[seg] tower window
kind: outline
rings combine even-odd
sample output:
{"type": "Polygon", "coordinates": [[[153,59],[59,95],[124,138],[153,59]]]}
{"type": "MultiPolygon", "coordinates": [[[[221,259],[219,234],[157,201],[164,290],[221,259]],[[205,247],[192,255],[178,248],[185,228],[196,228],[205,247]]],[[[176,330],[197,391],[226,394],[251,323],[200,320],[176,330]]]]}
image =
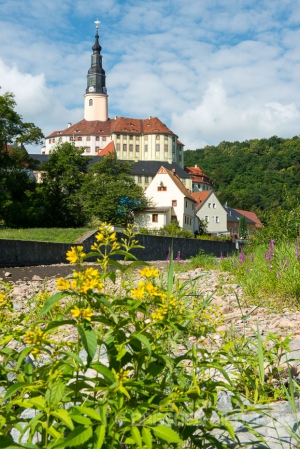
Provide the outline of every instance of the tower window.
{"type": "Polygon", "coordinates": [[[96,141],[99,141],[99,136],[96,136],[96,141]]]}
{"type": "Polygon", "coordinates": [[[103,136],[102,139],[102,141],[106,141],[106,136],[103,136]]]}
{"type": "Polygon", "coordinates": [[[160,144],[156,144],[156,149],[155,147],[156,151],[160,151],[160,144]]]}
{"type": "Polygon", "coordinates": [[[91,140],[90,136],[87,136],[86,139],[88,141],[90,141],[91,140]]]}
{"type": "Polygon", "coordinates": [[[135,150],[137,152],[139,152],[139,145],[136,145],[135,150]]]}
{"type": "Polygon", "coordinates": [[[94,85],[95,83],[95,82],[94,78],[91,78],[90,81],[90,85],[94,85]]]}
{"type": "Polygon", "coordinates": [[[139,140],[139,137],[140,136],[136,135],[136,140],[139,140]]]}
{"type": "Polygon", "coordinates": [[[160,140],[160,136],[158,135],[156,135],[156,140],[160,140]]]}
{"type": "Polygon", "coordinates": [[[165,142],[166,141],[168,140],[168,136],[166,134],[164,137],[165,142]]]}
{"type": "Polygon", "coordinates": [[[144,147],[144,151],[147,152],[148,150],[148,145],[145,145],[144,147]]]}
{"type": "Polygon", "coordinates": [[[130,140],[133,140],[133,135],[130,135],[129,139],[130,137],[130,140]]]}
{"type": "Polygon", "coordinates": [[[129,147],[129,151],[133,151],[133,144],[130,144],[129,147]]]}
{"type": "Polygon", "coordinates": [[[123,151],[127,151],[127,144],[123,144],[123,151]]]}
{"type": "Polygon", "coordinates": [[[145,141],[148,141],[148,135],[145,135],[144,138],[145,141]]]}
{"type": "Polygon", "coordinates": [[[120,151],[120,143],[117,143],[116,146],[117,151],[120,151]]]}
{"type": "Polygon", "coordinates": [[[89,99],[89,106],[92,106],[93,104],[93,99],[89,99]]]}
{"type": "Polygon", "coordinates": [[[120,134],[117,134],[117,139],[120,139],[120,134]]]}
{"type": "Polygon", "coordinates": [[[168,144],[164,144],[164,151],[167,152],[168,152],[168,144]]]}

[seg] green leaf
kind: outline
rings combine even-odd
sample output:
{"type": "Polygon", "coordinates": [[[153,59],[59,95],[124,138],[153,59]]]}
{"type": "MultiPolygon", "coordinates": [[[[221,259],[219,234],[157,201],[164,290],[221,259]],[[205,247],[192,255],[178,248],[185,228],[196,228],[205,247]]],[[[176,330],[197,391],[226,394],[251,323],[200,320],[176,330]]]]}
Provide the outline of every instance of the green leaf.
{"type": "Polygon", "coordinates": [[[131,430],[131,434],[133,439],[140,449],[142,449],[142,440],[139,429],[136,427],[132,427],[131,430]]]}
{"type": "Polygon", "coordinates": [[[41,316],[45,315],[48,311],[52,309],[55,304],[59,301],[65,296],[66,296],[66,293],[62,292],[57,292],[59,293],[56,293],[48,299],[43,307],[40,312],[40,316],[41,316]]]}
{"type": "Polygon", "coordinates": [[[101,449],[102,446],[104,441],[105,435],[105,429],[106,429],[104,425],[100,425],[99,427],[98,425],[95,431],[96,441],[94,445],[93,449],[101,449]]]}
{"type": "Polygon", "coordinates": [[[147,447],[147,449],[152,449],[152,436],[150,430],[147,428],[143,427],[142,432],[143,441],[144,441],[147,447]]]}
{"type": "Polygon", "coordinates": [[[100,362],[93,362],[90,367],[90,368],[95,370],[99,373],[103,375],[104,379],[110,384],[112,384],[116,382],[116,379],[112,372],[104,365],[100,362]]]}
{"type": "Polygon", "coordinates": [[[92,361],[97,349],[97,335],[96,333],[90,325],[84,324],[83,326],[77,325],[78,332],[82,341],[84,348],[86,351],[88,355],[87,360],[87,365],[89,366],[92,361]]]}
{"type": "Polygon", "coordinates": [[[183,442],[175,431],[169,427],[165,425],[158,425],[160,426],[153,427],[151,428],[154,434],[159,438],[165,441],[172,443],[181,443],[183,442]]]}
{"type": "Polygon", "coordinates": [[[25,387],[29,386],[26,384],[28,383],[20,382],[11,386],[7,391],[4,397],[4,401],[5,400],[9,398],[16,392],[24,387],[25,387]]]}
{"type": "Polygon", "coordinates": [[[92,436],[93,434],[92,427],[87,428],[83,426],[78,426],[80,427],[75,428],[65,439],[63,443],[55,447],[55,449],[59,449],[67,447],[74,447],[82,445],[88,441],[92,436]]]}
{"type": "Polygon", "coordinates": [[[151,356],[152,350],[151,351],[151,346],[149,341],[145,335],[136,333],[132,333],[130,337],[132,339],[136,339],[143,343],[146,348],[148,352],[149,356],[151,356]]]}
{"type": "Polygon", "coordinates": [[[75,422],[79,424],[81,424],[85,426],[91,426],[92,424],[92,422],[88,417],[82,416],[79,414],[71,414],[70,416],[73,422],[75,422]]]}
{"type": "Polygon", "coordinates": [[[62,351],[62,354],[65,354],[77,362],[80,366],[84,366],[84,364],[81,358],[75,353],[68,351],[62,351]]]}
{"type": "Polygon", "coordinates": [[[52,413],[50,414],[55,417],[55,418],[59,420],[66,426],[71,430],[75,429],[74,428],[74,426],[69,414],[69,412],[65,409],[59,409],[55,411],[50,412],[52,413]]]}
{"type": "Polygon", "coordinates": [[[40,396],[36,396],[38,397],[33,397],[29,399],[28,398],[28,403],[31,404],[32,408],[36,408],[39,410],[44,411],[46,405],[44,397],[40,396]]]}
{"type": "Polygon", "coordinates": [[[18,361],[16,366],[16,370],[18,370],[20,367],[24,359],[28,354],[29,353],[30,353],[32,349],[31,345],[30,347],[25,347],[21,352],[19,356],[18,361]]]}
{"type": "Polygon", "coordinates": [[[132,399],[131,398],[127,390],[123,385],[119,385],[118,390],[122,392],[128,399],[132,399]]]}
{"type": "Polygon", "coordinates": [[[54,321],[50,322],[45,330],[45,334],[46,333],[58,327],[66,325],[71,324],[71,325],[75,323],[75,320],[71,319],[72,320],[68,320],[54,321]]]}
{"type": "Polygon", "coordinates": [[[61,400],[64,394],[65,388],[65,384],[61,381],[56,383],[51,387],[52,388],[47,390],[45,395],[45,399],[49,405],[57,405],[61,400]]]}
{"type": "Polygon", "coordinates": [[[166,414],[162,413],[154,413],[154,414],[149,416],[145,421],[144,424],[147,425],[152,425],[159,421],[160,421],[165,418],[166,414]]]}

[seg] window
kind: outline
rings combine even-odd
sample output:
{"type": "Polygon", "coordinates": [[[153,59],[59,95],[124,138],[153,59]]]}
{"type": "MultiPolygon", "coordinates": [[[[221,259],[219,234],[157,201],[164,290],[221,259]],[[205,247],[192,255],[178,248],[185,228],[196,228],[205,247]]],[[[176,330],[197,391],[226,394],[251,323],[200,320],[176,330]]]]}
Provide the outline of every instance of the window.
{"type": "Polygon", "coordinates": [[[205,220],[208,224],[209,221],[209,217],[207,216],[205,216],[205,220]]]}
{"type": "Polygon", "coordinates": [[[216,219],[216,223],[219,223],[219,217],[217,216],[214,218],[216,219]]]}
{"type": "Polygon", "coordinates": [[[62,137],[59,137],[58,141],[59,139],[59,142],[62,142],[62,137]]]}
{"type": "Polygon", "coordinates": [[[117,143],[116,146],[117,151],[120,151],[120,143],[117,143]]]}
{"type": "Polygon", "coordinates": [[[172,215],[171,217],[171,221],[177,221],[177,216],[176,215],[172,215]]]}
{"type": "Polygon", "coordinates": [[[103,136],[102,139],[102,141],[106,141],[106,136],[103,136]]]}
{"type": "Polygon", "coordinates": [[[231,228],[229,228],[229,233],[232,234],[233,234],[233,229],[231,228]]]}
{"type": "Polygon", "coordinates": [[[91,152],[91,148],[90,147],[86,147],[85,150],[86,153],[90,153],[91,152]]]}
{"type": "Polygon", "coordinates": [[[213,208],[216,208],[216,205],[217,204],[213,203],[213,208]]]}
{"type": "Polygon", "coordinates": [[[117,139],[120,139],[120,134],[117,134],[117,139]]]}
{"type": "Polygon", "coordinates": [[[95,152],[98,153],[99,149],[99,146],[96,146],[95,148],[95,152]]]}
{"type": "Polygon", "coordinates": [[[211,203],[208,203],[208,208],[211,208],[211,203]]]}
{"type": "Polygon", "coordinates": [[[168,140],[168,136],[166,134],[164,137],[165,142],[166,141],[168,140]]]}
{"type": "Polygon", "coordinates": [[[136,145],[135,150],[137,152],[139,152],[139,145],[136,145]]]}
{"type": "Polygon", "coordinates": [[[148,141],[148,135],[145,135],[144,137],[144,141],[148,141]]]}
{"type": "Polygon", "coordinates": [[[190,218],[190,226],[192,223],[192,218],[190,218]]]}
{"type": "Polygon", "coordinates": [[[167,152],[168,152],[168,144],[164,144],[164,151],[167,152]]]}
{"type": "Polygon", "coordinates": [[[131,135],[129,136],[130,140],[133,140],[133,135],[131,135]]]}
{"type": "Polygon", "coordinates": [[[123,144],[123,151],[127,151],[127,144],[123,144]]]}
{"type": "Polygon", "coordinates": [[[129,151],[133,151],[133,144],[130,144],[129,147],[129,151]]]}
{"type": "Polygon", "coordinates": [[[145,178],[145,184],[148,184],[149,182],[149,178],[147,175],[145,178]]]}
{"type": "Polygon", "coordinates": [[[160,136],[158,135],[156,135],[156,140],[160,140],[160,136]]]}
{"type": "Polygon", "coordinates": [[[78,141],[82,141],[82,137],[80,136],[78,136],[76,140],[78,141]]]}
{"type": "Polygon", "coordinates": [[[96,141],[99,141],[99,136],[96,136],[96,141]]]}
{"type": "Polygon", "coordinates": [[[138,183],[142,183],[142,177],[140,176],[138,176],[138,183]]]}
{"type": "Polygon", "coordinates": [[[181,179],[181,180],[184,186],[186,183],[186,179],[185,178],[181,179]]]}
{"type": "Polygon", "coordinates": [[[182,158],[181,154],[180,156],[179,154],[179,162],[181,162],[182,158]]]}
{"type": "Polygon", "coordinates": [[[156,222],[157,224],[158,220],[158,214],[152,214],[152,222],[156,222]]]}
{"type": "Polygon", "coordinates": [[[187,201],[185,201],[185,206],[187,209],[187,201]]]}
{"type": "Polygon", "coordinates": [[[93,104],[93,99],[90,99],[89,102],[89,106],[92,106],[93,104]]]}
{"type": "Polygon", "coordinates": [[[172,207],[173,207],[177,206],[177,200],[172,200],[172,207]]]}
{"type": "Polygon", "coordinates": [[[160,151],[160,144],[156,144],[155,149],[157,150],[155,151],[160,151]]]}
{"type": "Polygon", "coordinates": [[[147,152],[148,150],[148,145],[145,145],[144,147],[144,151],[147,152]]]}
{"type": "Polygon", "coordinates": [[[136,140],[139,140],[139,135],[136,135],[136,140]]]}
{"type": "Polygon", "coordinates": [[[69,136],[69,141],[73,141],[74,139],[72,135],[70,138],[69,136]]]}
{"type": "Polygon", "coordinates": [[[87,136],[86,139],[88,141],[90,141],[91,140],[90,136],[87,136]]]}
{"type": "Polygon", "coordinates": [[[158,186],[157,190],[160,191],[167,191],[167,187],[165,186],[158,186]]]}

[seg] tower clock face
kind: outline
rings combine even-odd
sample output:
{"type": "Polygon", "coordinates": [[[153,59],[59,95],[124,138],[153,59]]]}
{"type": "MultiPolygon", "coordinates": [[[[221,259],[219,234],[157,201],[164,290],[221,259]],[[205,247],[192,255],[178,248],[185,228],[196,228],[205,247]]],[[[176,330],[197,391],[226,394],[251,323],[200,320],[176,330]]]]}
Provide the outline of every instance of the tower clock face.
{"type": "Polygon", "coordinates": [[[93,86],[90,86],[89,88],[89,92],[94,92],[94,90],[95,90],[93,86]]]}

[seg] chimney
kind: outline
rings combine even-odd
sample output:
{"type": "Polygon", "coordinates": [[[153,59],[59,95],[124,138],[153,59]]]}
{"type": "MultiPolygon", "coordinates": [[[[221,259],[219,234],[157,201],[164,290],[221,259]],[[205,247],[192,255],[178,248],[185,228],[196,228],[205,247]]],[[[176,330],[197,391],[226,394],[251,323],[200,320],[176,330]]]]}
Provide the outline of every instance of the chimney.
{"type": "Polygon", "coordinates": [[[68,124],[68,128],[70,128],[72,125],[73,124],[69,122],[68,124]]]}

